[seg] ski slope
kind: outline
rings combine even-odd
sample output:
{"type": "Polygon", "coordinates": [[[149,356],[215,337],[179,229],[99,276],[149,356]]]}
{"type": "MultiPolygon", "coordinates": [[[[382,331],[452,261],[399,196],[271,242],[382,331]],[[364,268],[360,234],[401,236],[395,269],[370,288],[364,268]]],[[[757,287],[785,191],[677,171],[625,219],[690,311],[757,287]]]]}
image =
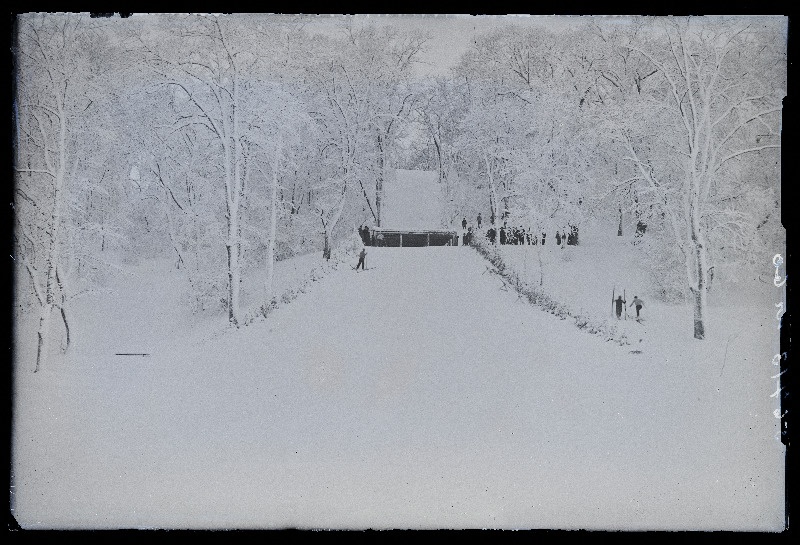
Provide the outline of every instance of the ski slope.
{"type": "MultiPolygon", "coordinates": [[[[462,247],[368,248],[366,272],[343,267],[315,283],[311,290],[262,321],[241,329],[196,335],[191,317],[177,318],[170,336],[160,336],[149,358],[116,360],[94,342],[118,334],[124,322],[108,320],[94,331],[85,330],[86,345],[38,374],[16,373],[16,418],[27,424],[14,435],[15,516],[24,528],[279,528],[529,528],[781,530],[783,519],[783,448],[776,440],[770,337],[772,314],[750,314],[740,333],[727,344],[668,339],[641,355],[577,330],[572,323],[541,312],[505,289],[474,250],[462,247]]],[[[114,295],[119,308],[137,308],[142,295],[134,289],[114,295]]],[[[174,304],[165,288],[161,298],[147,301],[153,317],[174,304]]],[[[153,289],[168,277],[152,276],[153,289]]]]}
{"type": "Polygon", "coordinates": [[[442,212],[441,207],[440,190],[437,173],[433,171],[412,170],[396,169],[396,175],[386,180],[384,188],[385,198],[385,206],[381,223],[383,227],[406,230],[441,229],[442,212]]]}

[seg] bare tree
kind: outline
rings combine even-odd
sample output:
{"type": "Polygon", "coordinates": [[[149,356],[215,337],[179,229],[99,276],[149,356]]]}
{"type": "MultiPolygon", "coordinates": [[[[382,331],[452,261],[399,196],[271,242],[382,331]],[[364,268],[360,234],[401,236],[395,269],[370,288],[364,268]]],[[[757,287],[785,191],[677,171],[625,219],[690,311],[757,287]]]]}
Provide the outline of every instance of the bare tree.
{"type": "Polygon", "coordinates": [[[169,47],[151,47],[144,38],[142,44],[147,54],[147,63],[153,72],[159,76],[161,84],[170,88],[176,101],[181,107],[173,120],[173,130],[178,131],[191,126],[205,129],[218,144],[226,210],[227,238],[225,242],[227,258],[228,292],[227,301],[229,322],[236,327],[241,323],[240,296],[242,237],[241,212],[247,163],[253,150],[252,140],[257,138],[254,122],[260,98],[257,76],[263,68],[263,58],[271,45],[265,38],[268,34],[241,18],[225,18],[206,16],[187,16],[176,21],[168,20],[169,47]]]}
{"type": "Polygon", "coordinates": [[[664,214],[683,259],[689,291],[693,298],[695,339],[704,339],[707,290],[709,282],[711,235],[743,250],[752,249],[755,220],[747,213],[746,202],[735,203],[728,197],[747,194],[747,180],[742,177],[742,162],[749,156],[761,153],[776,153],[780,146],[780,117],[785,75],[780,69],[780,33],[773,27],[772,32],[757,36],[746,26],[733,22],[711,25],[700,18],[683,21],[664,21],[644,40],[629,41],[624,48],[643,57],[656,72],[641,84],[642,100],[634,107],[632,96],[623,104],[629,115],[618,112],[615,133],[635,171],[630,179],[641,186],[639,193],[664,214]]]}
{"type": "Polygon", "coordinates": [[[46,14],[31,14],[18,17],[18,41],[16,45],[18,72],[16,104],[18,113],[17,126],[20,137],[17,160],[16,228],[17,254],[29,277],[39,310],[35,372],[46,362],[52,315],[57,310],[64,327],[64,351],[69,347],[70,339],[67,302],[70,296],[68,272],[65,260],[69,257],[64,248],[72,234],[64,232],[69,223],[69,184],[75,179],[81,157],[81,125],[87,116],[96,116],[92,98],[96,88],[93,80],[99,76],[90,53],[95,46],[102,48],[96,25],[81,15],[54,16],[46,14]]]}

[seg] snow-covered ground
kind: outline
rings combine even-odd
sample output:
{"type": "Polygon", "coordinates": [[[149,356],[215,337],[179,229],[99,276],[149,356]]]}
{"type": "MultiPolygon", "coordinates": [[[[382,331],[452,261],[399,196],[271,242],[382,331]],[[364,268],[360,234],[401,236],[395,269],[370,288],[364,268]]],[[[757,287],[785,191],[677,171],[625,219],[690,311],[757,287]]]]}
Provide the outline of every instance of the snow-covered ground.
{"type": "MultiPolygon", "coordinates": [[[[26,364],[16,374],[14,455],[15,517],[25,528],[80,527],[301,527],[344,528],[427,527],[702,529],[780,530],[783,526],[783,448],[776,436],[773,353],[778,350],[773,306],[711,306],[707,341],[692,340],[689,319],[656,327],[662,310],[648,299],[648,330],[636,353],[583,331],[524,302],[485,270],[485,262],[471,247],[368,248],[367,271],[335,270],[264,320],[236,330],[202,326],[178,307],[175,281],[162,266],[143,267],[138,280],[120,284],[114,294],[76,314],[75,349],[34,376],[26,364]],[[145,358],[113,358],[122,350],[152,352],[145,358]]],[[[593,308],[593,279],[607,291],[600,250],[593,259],[588,241],[582,258],[560,286],[546,278],[545,287],[565,296],[578,289],[580,304],[593,308]]],[[[647,293],[630,278],[614,278],[617,285],[647,293]]],[[[610,314],[610,293],[597,297],[597,306],[610,314]]]]}
{"type": "Polygon", "coordinates": [[[396,175],[385,182],[385,206],[381,225],[388,228],[409,230],[420,229],[440,229],[442,216],[440,192],[436,171],[410,170],[396,169],[396,175]]]}
{"type": "MultiPolygon", "coordinates": [[[[633,341],[668,339],[672,342],[681,342],[693,333],[692,307],[688,304],[669,304],[660,302],[645,267],[638,261],[642,258],[633,250],[631,236],[617,237],[616,226],[593,222],[581,230],[580,246],[557,246],[551,233],[545,245],[527,246],[506,245],[498,246],[505,262],[526,281],[562,302],[577,313],[614,324],[633,341]],[[618,321],[612,315],[612,293],[626,296],[627,320],[618,321]],[[635,322],[636,310],[631,305],[634,295],[644,300],[641,322],[635,322]]],[[[743,279],[737,284],[717,282],[709,296],[711,317],[706,324],[712,343],[739,333],[746,324],[756,319],[752,314],[774,314],[774,304],[780,297],[777,289],[770,283],[766,284],[755,279],[743,279]],[[722,315],[723,319],[713,319],[717,315],[722,315]]],[[[764,263],[767,275],[773,271],[771,263],[764,263]]]]}

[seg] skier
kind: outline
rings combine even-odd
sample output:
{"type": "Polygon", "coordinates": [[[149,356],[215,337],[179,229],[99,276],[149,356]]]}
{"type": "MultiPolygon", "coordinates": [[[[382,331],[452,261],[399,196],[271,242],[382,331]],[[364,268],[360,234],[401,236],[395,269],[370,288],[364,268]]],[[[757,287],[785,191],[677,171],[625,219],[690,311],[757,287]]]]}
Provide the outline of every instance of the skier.
{"type": "Polygon", "coordinates": [[[482,217],[480,212],[477,217],[477,225],[478,229],[481,229],[482,221],[482,217]]]}
{"type": "Polygon", "coordinates": [[[467,227],[467,221],[465,216],[462,221],[462,227],[465,231],[467,227]]]}
{"type": "Polygon", "coordinates": [[[355,269],[358,272],[359,265],[364,271],[365,269],[365,263],[366,249],[362,247],[362,248],[359,255],[359,260],[357,265],[355,269]]]}
{"type": "Polygon", "coordinates": [[[640,311],[644,304],[642,300],[637,297],[635,294],[634,297],[630,306],[634,306],[635,305],[637,315],[637,321],[640,317],[640,311]]]}
{"type": "Polygon", "coordinates": [[[620,319],[622,314],[623,306],[626,302],[626,300],[625,302],[620,294],[615,301],[615,310],[616,316],[618,320],[620,319]]]}

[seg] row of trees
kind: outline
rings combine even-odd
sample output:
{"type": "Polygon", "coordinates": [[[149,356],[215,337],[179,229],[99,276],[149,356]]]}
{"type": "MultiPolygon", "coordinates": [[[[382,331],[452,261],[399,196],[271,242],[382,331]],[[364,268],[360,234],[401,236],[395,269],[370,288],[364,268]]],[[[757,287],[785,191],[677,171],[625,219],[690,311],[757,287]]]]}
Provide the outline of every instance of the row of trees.
{"type": "Polygon", "coordinates": [[[411,69],[427,38],[416,32],[377,33],[376,29],[343,25],[336,37],[304,32],[305,20],[296,17],[174,16],[100,20],[78,15],[31,15],[20,16],[18,23],[16,98],[17,134],[17,249],[41,311],[36,370],[45,358],[53,312],[59,313],[69,346],[69,301],[103,285],[102,273],[126,259],[172,253],[177,267],[184,270],[196,308],[210,308],[221,302],[232,325],[242,324],[241,275],[265,267],[264,302],[272,300],[274,260],[300,251],[320,248],[328,260],[335,240],[366,219],[380,225],[383,174],[391,160],[393,143],[415,97],[408,89],[411,69]]]}
{"type": "Polygon", "coordinates": [[[716,269],[717,276],[767,261],[769,252],[782,242],[783,232],[776,210],[779,204],[781,110],[786,84],[786,22],[774,19],[692,18],[688,19],[638,19],[610,24],[591,20],[573,23],[568,31],[550,32],[539,29],[500,28],[477,39],[448,79],[437,83],[432,100],[438,107],[420,114],[437,157],[427,163],[440,169],[440,179],[462,185],[451,209],[453,217],[476,201],[484,211],[486,199],[495,218],[510,216],[525,223],[550,219],[559,224],[629,212],[649,233],[642,249],[662,290],[690,295],[694,309],[694,337],[703,339],[707,291],[716,269]]]}
{"type": "MultiPolygon", "coordinates": [[[[37,369],[42,364],[54,323],[63,327],[62,347],[69,346],[70,301],[103,286],[103,273],[127,260],[169,253],[185,273],[193,304],[199,309],[223,306],[232,325],[242,324],[241,277],[265,268],[264,302],[271,301],[274,261],[293,253],[314,250],[329,258],[335,241],[363,222],[381,225],[384,181],[395,165],[436,169],[448,200],[450,222],[470,203],[501,215],[576,221],[589,215],[610,217],[625,209],[648,225],[649,245],[661,264],[679,264],[695,303],[695,336],[702,339],[708,272],[741,265],[742,259],[759,257],[755,247],[781,234],[777,216],[781,102],[785,86],[785,26],[780,19],[623,20],[612,24],[590,20],[576,23],[568,30],[502,28],[478,37],[449,75],[424,79],[415,77],[414,65],[426,51],[430,35],[343,21],[335,33],[310,32],[305,18],[193,15],[94,19],[83,15],[20,15],[17,26],[15,101],[17,179],[15,240],[20,271],[30,280],[30,303],[39,310],[37,369]]],[[[675,283],[673,265],[656,275],[666,284],[675,283]]]]}

